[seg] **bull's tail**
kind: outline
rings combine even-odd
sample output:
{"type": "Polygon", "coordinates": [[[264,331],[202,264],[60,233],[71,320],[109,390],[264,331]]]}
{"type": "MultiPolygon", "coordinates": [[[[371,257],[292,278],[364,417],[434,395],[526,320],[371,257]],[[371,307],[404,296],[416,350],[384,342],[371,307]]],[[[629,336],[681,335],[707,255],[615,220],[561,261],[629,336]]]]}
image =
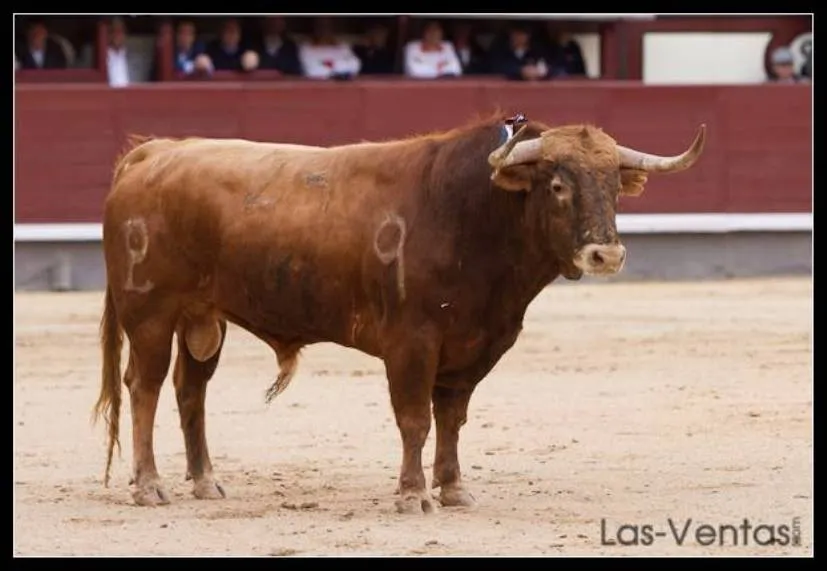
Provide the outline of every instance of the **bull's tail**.
{"type": "Polygon", "coordinates": [[[116,313],[110,288],[106,287],[105,306],[100,325],[100,336],[102,352],[102,381],[100,393],[94,409],[94,421],[103,416],[108,424],[108,442],[107,459],[104,484],[108,486],[114,449],[117,445],[120,452],[119,433],[121,399],[121,366],[120,366],[123,335],[116,313]]]}

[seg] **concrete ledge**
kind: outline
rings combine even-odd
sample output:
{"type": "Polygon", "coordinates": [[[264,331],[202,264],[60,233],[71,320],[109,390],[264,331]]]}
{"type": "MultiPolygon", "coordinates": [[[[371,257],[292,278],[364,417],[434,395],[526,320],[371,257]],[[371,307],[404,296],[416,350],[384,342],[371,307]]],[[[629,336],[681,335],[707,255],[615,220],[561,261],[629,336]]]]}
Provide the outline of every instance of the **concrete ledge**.
{"type": "MultiPolygon", "coordinates": [[[[785,232],[779,231],[748,232],[742,231],[725,233],[626,233],[623,237],[628,253],[628,261],[622,273],[608,281],[642,280],[688,280],[787,275],[812,275],[812,233],[808,231],[785,232]]],[[[105,272],[101,241],[89,240],[70,242],[40,241],[36,242],[18,241],[15,245],[15,290],[102,290],[105,286],[105,272]]],[[[577,283],[607,281],[603,279],[585,278],[579,282],[567,282],[561,278],[559,283],[577,283]]]]}
{"type": "MultiPolygon", "coordinates": [[[[806,213],[708,213],[691,213],[689,214],[621,214],[617,216],[618,231],[622,234],[653,233],[703,233],[775,231],[783,232],[812,230],[812,213],[806,213]]],[[[77,242],[100,241],[102,237],[102,225],[98,223],[35,223],[31,224],[14,224],[14,242],[77,242]]]]}

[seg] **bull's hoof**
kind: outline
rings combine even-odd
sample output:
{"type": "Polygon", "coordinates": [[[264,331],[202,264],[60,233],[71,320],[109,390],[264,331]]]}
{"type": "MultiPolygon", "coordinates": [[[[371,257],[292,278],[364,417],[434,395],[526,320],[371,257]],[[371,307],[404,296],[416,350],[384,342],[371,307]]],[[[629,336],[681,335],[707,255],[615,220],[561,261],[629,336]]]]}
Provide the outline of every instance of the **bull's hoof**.
{"type": "Polygon", "coordinates": [[[415,515],[437,513],[438,509],[437,505],[432,496],[426,491],[407,491],[401,493],[401,498],[395,501],[395,505],[398,513],[405,514],[413,514],[415,515]]]}
{"type": "Polygon", "coordinates": [[[223,487],[214,480],[210,478],[198,480],[193,487],[193,494],[197,499],[208,500],[213,500],[224,499],[226,495],[223,487]]]}
{"type": "Polygon", "coordinates": [[[455,506],[468,507],[470,508],[476,506],[476,501],[472,495],[460,484],[454,484],[452,485],[445,485],[441,486],[440,495],[439,499],[442,506],[455,506]]]}
{"type": "Polygon", "coordinates": [[[132,492],[133,499],[138,506],[147,506],[152,507],[160,505],[165,505],[170,503],[169,496],[162,486],[159,481],[150,481],[140,485],[136,485],[132,492]]]}

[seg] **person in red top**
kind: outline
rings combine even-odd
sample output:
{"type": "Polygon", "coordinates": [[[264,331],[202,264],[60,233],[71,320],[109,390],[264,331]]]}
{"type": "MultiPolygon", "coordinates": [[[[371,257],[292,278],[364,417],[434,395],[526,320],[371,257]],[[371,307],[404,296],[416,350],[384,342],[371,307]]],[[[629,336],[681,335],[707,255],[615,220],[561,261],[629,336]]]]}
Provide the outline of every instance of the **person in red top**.
{"type": "Polygon", "coordinates": [[[361,70],[361,62],[348,43],[341,41],[336,34],[335,20],[330,17],[319,17],[314,20],[312,38],[299,46],[299,57],[305,77],[316,79],[349,79],[358,75],[361,70]]]}
{"type": "Polygon", "coordinates": [[[442,26],[436,19],[425,23],[421,39],[412,40],[405,46],[404,61],[405,74],[409,77],[413,78],[430,79],[442,77],[456,77],[462,75],[462,66],[458,56],[451,42],[444,40],[442,26]]]}

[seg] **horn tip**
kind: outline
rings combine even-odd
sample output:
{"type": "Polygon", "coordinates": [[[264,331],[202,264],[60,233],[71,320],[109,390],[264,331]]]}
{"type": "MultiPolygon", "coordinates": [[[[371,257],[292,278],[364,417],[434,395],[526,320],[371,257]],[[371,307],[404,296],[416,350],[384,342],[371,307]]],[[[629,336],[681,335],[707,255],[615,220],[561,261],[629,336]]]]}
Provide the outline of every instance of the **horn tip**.
{"type": "Polygon", "coordinates": [[[699,127],[692,146],[693,149],[699,151],[702,149],[705,144],[707,126],[706,123],[701,123],[699,127]]]}

